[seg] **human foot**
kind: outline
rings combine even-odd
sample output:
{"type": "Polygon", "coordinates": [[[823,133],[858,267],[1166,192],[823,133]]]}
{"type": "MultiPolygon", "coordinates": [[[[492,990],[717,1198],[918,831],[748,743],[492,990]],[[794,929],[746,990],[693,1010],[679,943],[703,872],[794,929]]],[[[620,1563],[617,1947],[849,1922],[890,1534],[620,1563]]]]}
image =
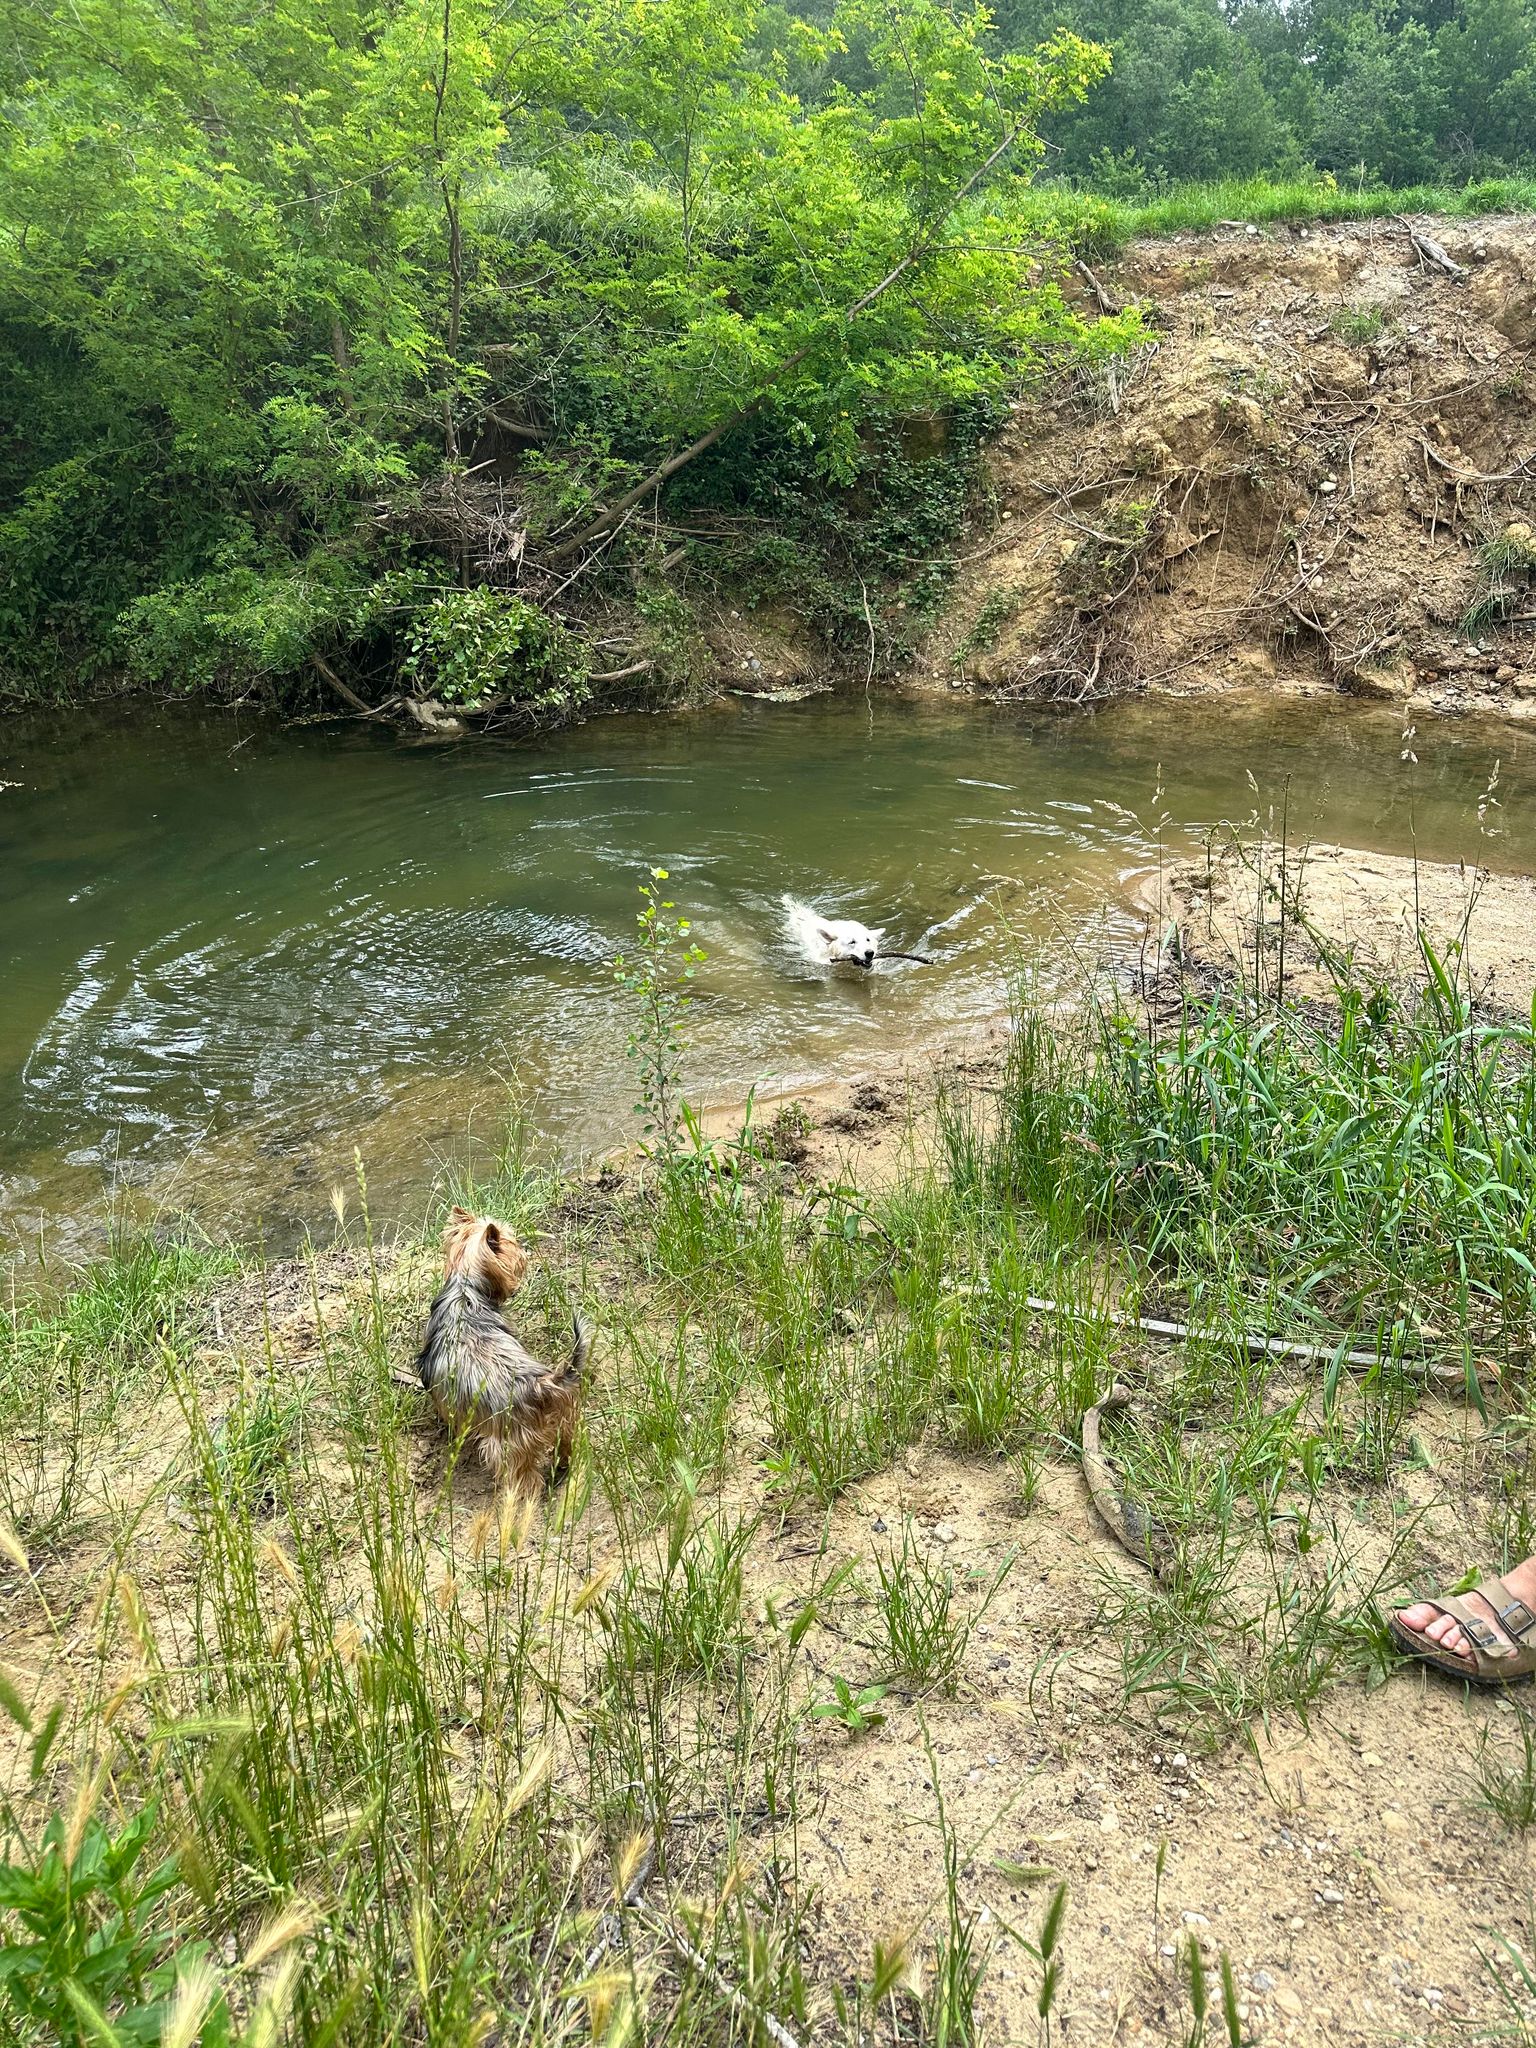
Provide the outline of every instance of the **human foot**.
{"type": "Polygon", "coordinates": [[[1402,1647],[1444,1668],[1473,1678],[1501,1682],[1536,1672],[1536,1559],[1528,1558],[1499,1578],[1488,1577],[1462,1596],[1446,1595],[1399,1610],[1391,1619],[1392,1632],[1402,1647]]]}

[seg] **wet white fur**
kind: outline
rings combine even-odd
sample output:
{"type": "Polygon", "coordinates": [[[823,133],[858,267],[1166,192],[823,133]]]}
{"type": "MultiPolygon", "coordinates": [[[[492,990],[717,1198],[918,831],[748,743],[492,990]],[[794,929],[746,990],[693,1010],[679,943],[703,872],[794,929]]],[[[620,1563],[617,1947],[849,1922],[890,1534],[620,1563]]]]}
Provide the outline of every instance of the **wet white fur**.
{"type": "Polygon", "coordinates": [[[785,895],[783,900],[786,933],[810,963],[821,965],[849,962],[865,967],[873,966],[885,928],[870,928],[857,921],[825,918],[805,904],[785,895]]]}

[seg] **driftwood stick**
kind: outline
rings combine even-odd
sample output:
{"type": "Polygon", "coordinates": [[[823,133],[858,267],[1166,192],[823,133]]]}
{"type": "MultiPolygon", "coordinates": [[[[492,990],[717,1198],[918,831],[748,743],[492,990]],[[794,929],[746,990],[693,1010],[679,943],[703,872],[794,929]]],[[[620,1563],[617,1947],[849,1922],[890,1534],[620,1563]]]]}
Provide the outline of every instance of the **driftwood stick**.
{"type": "Polygon", "coordinates": [[[313,652],[310,657],[311,665],[332,690],[338,695],[360,715],[370,719],[380,716],[391,707],[387,704],[371,707],[341,678],[330,664],[319,654],[313,652]]]}
{"type": "Polygon", "coordinates": [[[1396,216],[1407,232],[1411,243],[1422,262],[1430,264],[1455,281],[1460,282],[1468,275],[1466,268],[1453,260],[1443,246],[1401,216],[1396,216]]]}
{"type": "Polygon", "coordinates": [[[667,1943],[684,1962],[713,1986],[748,2025],[748,2032],[760,2028],[778,2048],[802,2048],[795,2035],[772,2014],[754,2002],[742,1988],[734,1983],[684,1935],[671,1915],[644,1900],[643,1895],[656,1865],[658,1831],[654,1828],[635,1873],[616,1906],[603,1914],[598,1921],[595,1942],[585,1957],[583,1974],[589,1976],[606,1951],[618,1945],[622,1938],[623,1917],[627,1912],[667,1943]]]}
{"type": "Polygon", "coordinates": [[[1143,1510],[1121,1492],[1114,1473],[1101,1448],[1100,1427],[1103,1413],[1128,1408],[1131,1398],[1127,1389],[1117,1381],[1103,1398],[1083,1414],[1081,1429],[1082,1467],[1090,1501],[1101,1521],[1126,1551],[1159,1575],[1171,1551],[1166,1532],[1143,1510]]]}
{"type": "Polygon", "coordinates": [[[773,2015],[753,2002],[739,1986],[733,1984],[715,1964],[692,1944],[670,1918],[645,1905],[636,1908],[637,1917],[665,1940],[690,1967],[712,1985],[747,2024],[749,2032],[759,2026],[777,2048],[801,2048],[797,2038],[773,2015]]]}
{"type": "Polygon", "coordinates": [[[1100,281],[1086,262],[1079,258],[1074,260],[1074,267],[1087,285],[1102,315],[1114,317],[1124,310],[1123,305],[1108,294],[1100,281]]]}
{"type": "Polygon", "coordinates": [[[1523,476],[1536,461],[1536,451],[1522,459],[1506,472],[1488,473],[1460,468],[1452,463],[1427,440],[1420,436],[1420,444],[1428,458],[1436,465],[1458,481],[1486,485],[1507,483],[1523,476]]]}
{"type": "Polygon", "coordinates": [[[655,666],[651,659],[643,659],[628,665],[609,671],[590,674],[587,678],[587,682],[607,684],[619,682],[648,672],[655,666]]]}
{"type": "MultiPolygon", "coordinates": [[[[1133,1329],[1169,1341],[1199,1340],[1214,1343],[1236,1343],[1251,1356],[1268,1356],[1310,1363],[1332,1362],[1337,1355],[1336,1347],[1253,1333],[1238,1334],[1156,1318],[1133,1317],[1109,1306],[1094,1312],[1033,1295],[1026,1297],[1026,1304],[1032,1311],[1087,1321],[1098,1313],[1117,1327],[1133,1329]]],[[[1439,1384],[1464,1387],[1465,1375],[1459,1368],[1422,1361],[1397,1361],[1400,1369],[1439,1384]]],[[[1352,1348],[1343,1353],[1342,1362],[1352,1368],[1370,1370],[1384,1362],[1379,1352],[1352,1348]]]]}

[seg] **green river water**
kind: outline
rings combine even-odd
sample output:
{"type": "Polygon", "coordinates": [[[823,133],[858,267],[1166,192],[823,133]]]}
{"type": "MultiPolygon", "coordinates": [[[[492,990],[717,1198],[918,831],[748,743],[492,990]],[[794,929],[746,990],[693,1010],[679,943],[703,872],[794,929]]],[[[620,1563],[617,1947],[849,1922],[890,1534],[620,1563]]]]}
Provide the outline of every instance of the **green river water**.
{"type": "Polygon", "coordinates": [[[1395,712],[1332,699],[1265,706],[1129,702],[1075,717],[958,704],[821,697],[793,707],[730,700],[701,714],[601,720],[537,746],[423,743],[357,725],[267,726],[225,715],[161,710],[71,724],[11,718],[0,733],[0,1221],[0,1253],[37,1243],[71,1254],[99,1244],[109,1216],[192,1208],[208,1224],[281,1245],[320,1221],[361,1148],[377,1220],[422,1216],[443,1164],[495,1139],[514,1085],[538,1129],[572,1153],[622,1138],[633,1094],[624,1003],[608,963],[633,938],[637,880],[658,863],[708,951],[690,1024],[689,1092],[703,1104],[815,1082],[975,1026],[1005,1004],[998,904],[1026,938],[1090,931],[1092,946],[1129,961],[1141,931],[1129,893],[1164,847],[1183,852],[1209,824],[1288,809],[1290,834],[1519,870],[1536,856],[1536,743],[1505,728],[1443,722],[1405,742],[1395,712]],[[778,931],[783,892],[889,927],[889,943],[934,955],[934,965],[818,974],[789,956],[778,931]],[[1497,760],[1497,803],[1477,815],[1497,760]]]}

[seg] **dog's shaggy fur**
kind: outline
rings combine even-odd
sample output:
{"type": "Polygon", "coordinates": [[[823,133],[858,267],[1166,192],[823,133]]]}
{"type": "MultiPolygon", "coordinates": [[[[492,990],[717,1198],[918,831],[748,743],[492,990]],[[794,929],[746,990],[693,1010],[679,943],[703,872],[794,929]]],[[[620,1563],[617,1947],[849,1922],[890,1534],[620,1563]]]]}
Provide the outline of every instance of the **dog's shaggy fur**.
{"type": "Polygon", "coordinates": [[[547,1367],[535,1359],[508,1329],[501,1306],[523,1284],[529,1256],[504,1223],[454,1207],[444,1234],[446,1281],[431,1305],[416,1369],[443,1422],[475,1443],[481,1461],[509,1491],[528,1496],[549,1473],[568,1462],[581,1399],[590,1340],[589,1328],[577,1317],[573,1353],[565,1366],[547,1367]]]}
{"type": "Polygon", "coordinates": [[[878,956],[885,928],[870,928],[856,921],[827,919],[805,904],[785,895],[783,901],[787,934],[810,963],[821,965],[848,963],[870,970],[878,956]]]}

